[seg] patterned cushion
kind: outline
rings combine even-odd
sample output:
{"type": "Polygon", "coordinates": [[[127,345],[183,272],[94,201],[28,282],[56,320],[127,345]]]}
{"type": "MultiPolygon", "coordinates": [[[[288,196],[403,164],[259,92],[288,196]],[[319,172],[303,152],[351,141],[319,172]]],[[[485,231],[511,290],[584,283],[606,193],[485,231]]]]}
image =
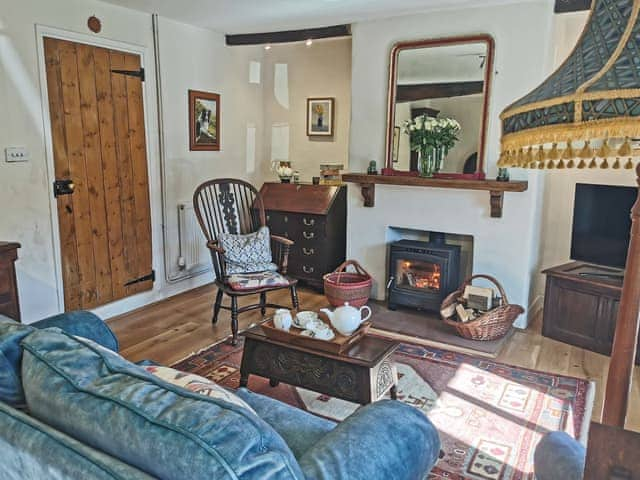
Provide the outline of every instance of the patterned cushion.
{"type": "Polygon", "coordinates": [[[233,404],[250,411],[255,414],[255,411],[245,402],[235,394],[206,378],[198,375],[183,372],[169,367],[150,365],[142,367],[148,372],[167,382],[195,393],[214,398],[233,404]]]}
{"type": "Polygon", "coordinates": [[[288,279],[282,275],[276,272],[263,272],[261,273],[239,274],[231,275],[228,280],[229,284],[233,290],[249,290],[266,287],[288,286],[290,283],[288,279]]]}
{"type": "Polygon", "coordinates": [[[243,235],[238,235],[227,233],[220,234],[219,241],[221,247],[225,250],[226,272],[229,275],[233,274],[270,271],[276,271],[277,267],[272,261],[272,255],[270,245],[270,233],[267,226],[261,228],[256,232],[243,235]]]}

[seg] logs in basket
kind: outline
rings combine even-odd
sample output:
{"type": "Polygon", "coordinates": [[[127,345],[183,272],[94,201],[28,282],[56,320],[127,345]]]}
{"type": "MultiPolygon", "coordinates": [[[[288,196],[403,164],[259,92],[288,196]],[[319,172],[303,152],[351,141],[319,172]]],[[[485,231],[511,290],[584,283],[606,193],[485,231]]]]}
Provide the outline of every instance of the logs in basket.
{"type": "Polygon", "coordinates": [[[514,304],[509,304],[506,294],[502,286],[493,276],[478,274],[467,278],[459,289],[453,292],[444,299],[441,307],[441,314],[442,318],[445,323],[454,327],[459,335],[465,338],[484,341],[495,340],[502,337],[509,332],[513,323],[524,310],[520,305],[514,304]],[[448,318],[442,312],[446,311],[462,297],[466,286],[471,285],[472,280],[482,278],[488,280],[494,284],[498,289],[502,298],[502,305],[488,311],[473,320],[464,323],[453,319],[456,314],[455,311],[448,318]]]}

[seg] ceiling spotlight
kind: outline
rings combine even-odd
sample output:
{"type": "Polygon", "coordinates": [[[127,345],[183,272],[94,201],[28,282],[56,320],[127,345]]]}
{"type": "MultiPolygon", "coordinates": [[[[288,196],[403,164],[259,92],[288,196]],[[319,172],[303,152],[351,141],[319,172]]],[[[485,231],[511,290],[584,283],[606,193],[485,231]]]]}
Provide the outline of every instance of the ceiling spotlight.
{"type": "Polygon", "coordinates": [[[311,46],[313,42],[313,40],[312,39],[308,39],[308,41],[307,39],[305,43],[306,45],[307,46],[311,46]]]}
{"type": "Polygon", "coordinates": [[[271,45],[265,45],[264,48],[265,50],[269,50],[271,49],[271,45]]]}

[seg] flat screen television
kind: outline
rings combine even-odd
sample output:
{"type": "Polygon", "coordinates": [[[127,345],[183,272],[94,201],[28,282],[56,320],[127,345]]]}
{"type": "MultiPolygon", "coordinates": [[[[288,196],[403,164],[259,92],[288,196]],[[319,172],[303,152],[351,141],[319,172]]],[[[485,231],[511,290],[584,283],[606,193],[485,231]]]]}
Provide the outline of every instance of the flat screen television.
{"type": "Polygon", "coordinates": [[[571,247],[571,256],[573,260],[617,268],[625,268],[631,226],[630,212],[638,194],[637,188],[631,187],[585,184],[576,184],[571,247]]]}

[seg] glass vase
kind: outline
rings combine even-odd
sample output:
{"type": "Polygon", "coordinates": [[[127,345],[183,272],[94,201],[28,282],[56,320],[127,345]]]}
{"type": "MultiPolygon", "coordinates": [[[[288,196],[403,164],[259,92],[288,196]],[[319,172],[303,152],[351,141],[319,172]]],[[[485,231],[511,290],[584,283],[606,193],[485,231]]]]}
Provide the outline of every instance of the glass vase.
{"type": "Polygon", "coordinates": [[[420,176],[425,177],[431,177],[441,169],[444,156],[444,148],[435,148],[431,147],[419,152],[419,159],[418,163],[420,176]]]}

